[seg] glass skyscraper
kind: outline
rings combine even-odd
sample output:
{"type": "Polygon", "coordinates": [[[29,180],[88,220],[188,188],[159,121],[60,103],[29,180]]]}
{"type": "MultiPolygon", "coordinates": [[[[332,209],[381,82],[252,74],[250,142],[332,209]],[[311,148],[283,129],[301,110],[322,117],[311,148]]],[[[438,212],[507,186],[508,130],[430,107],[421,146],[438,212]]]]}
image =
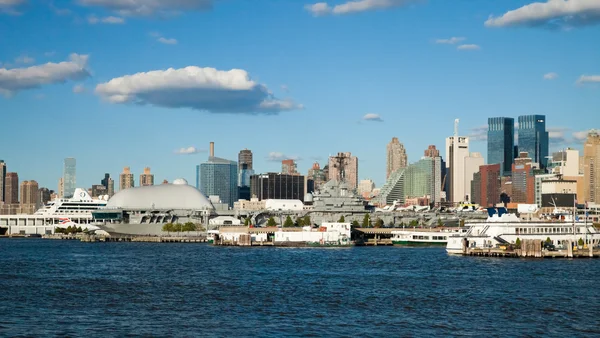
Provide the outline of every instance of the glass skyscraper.
{"type": "Polygon", "coordinates": [[[505,117],[494,117],[488,119],[488,135],[487,142],[488,164],[501,164],[501,176],[511,172],[512,165],[514,161],[514,119],[505,117]]]}
{"type": "Polygon", "coordinates": [[[63,175],[64,193],[64,198],[69,198],[73,197],[76,187],[76,158],[65,158],[64,161],[63,175]]]}
{"type": "Polygon", "coordinates": [[[541,168],[545,168],[547,165],[549,149],[549,136],[546,130],[546,119],[545,115],[527,115],[518,117],[518,146],[519,152],[527,152],[530,159],[539,164],[541,168]]]}
{"type": "Polygon", "coordinates": [[[197,171],[196,175],[197,181],[196,187],[206,196],[218,196],[222,202],[232,207],[234,202],[238,199],[238,167],[237,162],[210,156],[208,161],[197,166],[197,171]]]}

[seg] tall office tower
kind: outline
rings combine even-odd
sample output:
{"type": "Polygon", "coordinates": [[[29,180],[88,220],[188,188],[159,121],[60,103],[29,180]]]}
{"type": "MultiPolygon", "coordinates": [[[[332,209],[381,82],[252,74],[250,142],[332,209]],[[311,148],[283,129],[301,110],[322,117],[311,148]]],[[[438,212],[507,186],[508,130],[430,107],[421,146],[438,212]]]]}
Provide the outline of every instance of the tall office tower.
{"type": "Polygon", "coordinates": [[[69,198],[73,197],[74,192],[76,188],[76,158],[65,158],[64,161],[63,175],[64,193],[64,198],[69,198]]]}
{"type": "Polygon", "coordinates": [[[39,197],[40,195],[39,204],[40,204],[39,207],[46,205],[51,199],[52,191],[51,191],[47,188],[43,187],[39,189],[39,197]]]}
{"type": "Polygon", "coordinates": [[[348,184],[351,189],[356,189],[358,185],[358,159],[356,156],[352,156],[350,152],[340,152],[335,156],[330,156],[328,165],[329,171],[329,180],[334,179],[340,181],[344,181],[348,184]]]}
{"type": "Polygon", "coordinates": [[[154,176],[155,175],[151,174],[151,171],[149,167],[145,167],[143,173],[144,174],[140,174],[139,185],[142,186],[149,186],[154,185],[154,176]]]}
{"type": "Polygon", "coordinates": [[[5,185],[5,204],[19,204],[19,178],[17,172],[9,172],[6,174],[5,185]]]}
{"type": "Polygon", "coordinates": [[[210,155],[207,162],[201,164],[196,168],[197,174],[197,182],[196,186],[205,196],[218,196],[222,202],[229,205],[229,207],[233,207],[233,203],[238,200],[238,163],[220,158],[214,156],[214,143],[210,142],[210,155]]]}
{"type": "Polygon", "coordinates": [[[268,173],[264,174],[251,175],[251,193],[260,200],[273,199],[283,199],[304,200],[304,189],[305,181],[304,176],[300,175],[289,175],[277,173],[268,173]]]}
{"type": "Polygon", "coordinates": [[[427,198],[429,203],[440,203],[441,199],[441,193],[442,189],[441,184],[442,180],[441,173],[441,157],[423,157],[418,161],[409,165],[404,172],[404,198],[427,198]]]}
{"type": "Polygon", "coordinates": [[[488,164],[501,164],[501,169],[503,174],[510,174],[511,169],[514,162],[514,119],[505,117],[488,118],[488,131],[487,142],[488,164]]]}
{"type": "Polygon", "coordinates": [[[130,167],[124,167],[123,171],[120,175],[120,184],[119,186],[120,190],[131,188],[135,186],[133,173],[131,173],[130,167]]]}
{"type": "Polygon", "coordinates": [[[6,164],[3,160],[0,160],[0,202],[4,202],[5,200],[5,189],[6,171],[7,169],[6,164]]]}
{"type": "Polygon", "coordinates": [[[527,115],[518,117],[518,146],[519,152],[527,152],[532,159],[534,163],[536,163],[542,168],[546,168],[548,159],[547,158],[549,150],[549,136],[546,130],[546,120],[545,115],[527,115]]]}
{"type": "Polygon", "coordinates": [[[238,158],[238,165],[239,165],[238,169],[245,169],[252,170],[253,168],[253,155],[251,150],[246,149],[239,151],[238,158]]]}
{"type": "Polygon", "coordinates": [[[64,198],[64,178],[60,177],[58,183],[58,193],[57,191],[58,198],[64,198]]]}
{"type": "MultiPolygon", "coordinates": [[[[318,162],[314,162],[312,166],[308,171],[307,178],[311,180],[315,183],[314,184],[313,190],[319,190],[321,186],[325,184],[327,182],[327,178],[326,173],[323,169],[321,169],[319,164],[318,162]]],[[[312,193],[314,191],[307,190],[306,192],[308,193],[312,193]]]]}
{"type": "Polygon", "coordinates": [[[435,145],[429,145],[427,149],[424,152],[424,156],[427,157],[438,157],[440,156],[440,152],[439,151],[436,147],[435,145]]]}
{"type": "Polygon", "coordinates": [[[401,168],[406,168],[408,165],[407,155],[403,144],[399,142],[398,137],[393,137],[391,141],[387,144],[387,152],[386,179],[395,171],[401,168]]]}
{"type": "Polygon", "coordinates": [[[101,181],[101,183],[108,191],[109,182],[110,178],[110,174],[105,172],[104,177],[101,181]]]}
{"type": "Polygon", "coordinates": [[[464,180],[465,188],[464,186],[465,196],[465,201],[472,201],[471,194],[471,184],[473,177],[475,173],[479,172],[479,168],[485,164],[484,159],[481,154],[477,152],[472,152],[469,156],[465,157],[465,162],[464,166],[465,170],[465,176],[464,180]]]}
{"type": "Polygon", "coordinates": [[[594,130],[588,132],[588,136],[584,146],[583,164],[584,178],[584,197],[586,201],[598,204],[600,203],[600,134],[594,130]]]}
{"type": "Polygon", "coordinates": [[[33,180],[29,181],[24,181],[20,183],[21,197],[20,202],[21,212],[25,214],[32,214],[36,211],[39,204],[39,187],[37,182],[33,180]]]}
{"type": "Polygon", "coordinates": [[[534,166],[533,160],[529,158],[526,152],[520,152],[520,157],[516,159],[514,164],[513,162],[512,173],[512,189],[511,202],[517,203],[534,204],[535,202],[535,176],[533,172],[534,166]]]}
{"type": "Polygon", "coordinates": [[[494,206],[498,203],[500,203],[501,185],[501,164],[490,164],[486,165],[481,165],[478,172],[474,174],[471,187],[471,202],[479,204],[483,207],[487,207],[494,206]]]}
{"type": "Polygon", "coordinates": [[[292,159],[284,159],[286,160],[282,160],[282,167],[281,172],[282,174],[291,175],[300,175],[297,171],[297,166],[296,162],[292,159]]]}
{"type": "MultiPolygon", "coordinates": [[[[469,138],[458,136],[458,127],[459,119],[455,120],[454,136],[446,138],[447,179],[449,183],[447,200],[454,203],[459,203],[465,201],[467,193],[465,190],[466,185],[465,182],[465,158],[469,156],[469,138]]],[[[470,194],[470,190],[467,192],[470,194]]]]}

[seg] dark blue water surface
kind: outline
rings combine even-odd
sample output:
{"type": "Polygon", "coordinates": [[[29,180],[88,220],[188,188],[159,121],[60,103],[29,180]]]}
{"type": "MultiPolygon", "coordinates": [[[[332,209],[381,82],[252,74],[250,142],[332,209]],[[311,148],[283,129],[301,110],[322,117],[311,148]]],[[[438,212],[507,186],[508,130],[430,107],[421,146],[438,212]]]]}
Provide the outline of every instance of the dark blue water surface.
{"type": "Polygon", "coordinates": [[[600,259],[548,260],[459,257],[449,256],[441,248],[417,249],[392,247],[320,249],[214,247],[202,244],[88,243],[34,239],[1,239],[0,244],[0,336],[252,336],[457,336],[600,336],[600,259]]]}

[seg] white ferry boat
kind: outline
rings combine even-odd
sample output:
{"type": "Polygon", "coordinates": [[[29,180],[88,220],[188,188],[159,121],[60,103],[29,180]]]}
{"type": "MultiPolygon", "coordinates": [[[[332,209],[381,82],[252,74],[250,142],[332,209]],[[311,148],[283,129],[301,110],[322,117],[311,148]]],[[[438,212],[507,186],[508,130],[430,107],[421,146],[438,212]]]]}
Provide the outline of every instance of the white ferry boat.
{"type": "Polygon", "coordinates": [[[53,234],[58,227],[63,228],[76,226],[85,229],[95,230],[99,228],[92,225],[92,212],[104,207],[107,205],[108,196],[96,199],[91,197],[85,189],[77,188],[72,198],[58,198],[50,202],[35,212],[34,214],[28,215],[21,214],[17,215],[0,215],[0,231],[10,234],[35,235],[53,234]]]}
{"type": "Polygon", "coordinates": [[[468,231],[468,227],[454,227],[452,228],[442,228],[420,229],[416,228],[412,229],[407,229],[392,231],[392,236],[391,240],[394,245],[407,246],[446,246],[449,236],[464,234],[468,231]]]}
{"type": "Polygon", "coordinates": [[[577,243],[589,244],[600,239],[600,233],[593,225],[583,221],[578,221],[571,215],[562,214],[559,219],[523,221],[514,214],[508,213],[505,208],[489,208],[487,221],[467,223],[470,228],[466,233],[449,237],[446,249],[449,254],[463,254],[463,247],[487,249],[496,247],[500,245],[514,244],[525,239],[531,240],[538,239],[559,248],[563,247],[567,240],[577,243]]]}

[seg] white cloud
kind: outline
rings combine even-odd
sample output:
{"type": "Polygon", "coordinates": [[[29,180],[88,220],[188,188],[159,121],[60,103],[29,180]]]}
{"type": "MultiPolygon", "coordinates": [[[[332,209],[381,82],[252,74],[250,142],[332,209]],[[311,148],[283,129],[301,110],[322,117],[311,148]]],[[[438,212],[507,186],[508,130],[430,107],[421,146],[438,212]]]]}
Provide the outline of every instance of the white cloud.
{"type": "Polygon", "coordinates": [[[600,81],[600,75],[581,75],[579,79],[577,80],[577,84],[594,83],[599,83],[600,81]]]}
{"type": "Polygon", "coordinates": [[[197,147],[191,146],[190,147],[186,147],[175,150],[175,153],[178,154],[185,154],[189,155],[190,154],[195,154],[199,153],[206,152],[206,150],[195,148],[197,147]]]}
{"type": "Polygon", "coordinates": [[[557,145],[561,145],[569,143],[570,141],[567,136],[567,132],[571,129],[563,127],[548,127],[547,129],[550,143],[557,145]]]}
{"type": "Polygon", "coordinates": [[[321,2],[320,3],[316,3],[311,5],[309,4],[305,5],[304,9],[310,12],[311,12],[313,16],[321,16],[326,15],[331,13],[331,8],[327,3],[321,2]]]}
{"type": "Polygon", "coordinates": [[[82,84],[76,84],[73,88],[73,93],[82,93],[86,91],[86,89],[84,85],[82,84]]]}
{"type": "Polygon", "coordinates": [[[329,14],[343,15],[367,11],[397,7],[403,6],[416,1],[414,0],[354,0],[352,1],[348,1],[344,3],[336,5],[333,8],[325,2],[321,2],[310,5],[305,5],[305,9],[310,12],[315,16],[321,16],[329,14]]]}
{"type": "Polygon", "coordinates": [[[121,15],[132,16],[143,16],[159,14],[164,15],[175,14],[184,11],[199,11],[212,9],[213,0],[76,0],[80,5],[92,7],[101,7],[105,9],[117,12],[121,15]]]}
{"type": "Polygon", "coordinates": [[[157,40],[159,42],[165,44],[169,44],[173,45],[178,43],[178,41],[176,39],[172,38],[159,37],[157,40]]]}
{"type": "Polygon", "coordinates": [[[288,156],[280,152],[269,152],[268,156],[267,157],[267,161],[278,162],[280,162],[284,160],[289,159],[296,161],[298,161],[302,159],[298,156],[288,156]]]}
{"type": "Polygon", "coordinates": [[[556,27],[569,27],[587,25],[600,23],[600,1],[596,0],[548,0],[545,2],[537,2],[529,4],[514,10],[509,11],[498,17],[490,16],[484,26],[491,27],[526,26],[533,27],[537,26],[556,27]]]}
{"type": "Polygon", "coordinates": [[[363,120],[369,121],[382,122],[383,122],[383,120],[379,114],[367,113],[369,114],[367,114],[363,116],[363,120]]]}
{"type": "Polygon", "coordinates": [[[227,71],[218,70],[213,68],[202,68],[194,66],[189,66],[184,68],[150,71],[114,78],[108,82],[96,85],[95,93],[111,103],[126,103],[149,104],[157,106],[173,108],[188,108],[216,113],[244,113],[275,114],[284,111],[303,109],[302,105],[298,105],[291,100],[280,100],[273,96],[267,87],[252,80],[247,72],[241,69],[234,69],[227,71]]]}
{"type": "Polygon", "coordinates": [[[58,63],[48,63],[24,68],[0,69],[0,91],[9,94],[22,90],[36,88],[46,84],[62,83],[68,80],[80,80],[89,77],[91,73],[86,69],[89,55],[70,54],[70,60],[58,63]]]}
{"type": "Polygon", "coordinates": [[[0,13],[2,13],[12,15],[18,15],[22,14],[17,10],[18,7],[26,2],[26,0],[0,0],[0,13]]]}
{"type": "Polygon", "coordinates": [[[15,61],[17,63],[25,64],[29,64],[35,62],[35,59],[26,55],[24,55],[16,58],[15,61]]]}
{"type": "Polygon", "coordinates": [[[558,78],[558,74],[553,72],[549,72],[551,73],[547,73],[543,75],[543,79],[548,80],[553,80],[557,78],[558,78]]]}
{"type": "Polygon", "coordinates": [[[457,47],[458,50],[480,50],[481,48],[479,45],[475,44],[462,44],[457,47]]]}
{"type": "Polygon", "coordinates": [[[90,15],[87,19],[88,23],[91,24],[96,24],[100,23],[109,24],[121,24],[126,23],[124,19],[120,17],[111,16],[100,18],[99,18],[94,15],[90,15]]]}
{"type": "Polygon", "coordinates": [[[468,136],[469,137],[471,141],[487,141],[488,127],[487,125],[483,125],[481,126],[475,127],[471,129],[470,128],[470,132],[468,136]]]}
{"type": "Polygon", "coordinates": [[[463,41],[467,38],[461,37],[452,37],[448,39],[437,39],[435,42],[435,43],[440,44],[455,44],[463,41]]]}

